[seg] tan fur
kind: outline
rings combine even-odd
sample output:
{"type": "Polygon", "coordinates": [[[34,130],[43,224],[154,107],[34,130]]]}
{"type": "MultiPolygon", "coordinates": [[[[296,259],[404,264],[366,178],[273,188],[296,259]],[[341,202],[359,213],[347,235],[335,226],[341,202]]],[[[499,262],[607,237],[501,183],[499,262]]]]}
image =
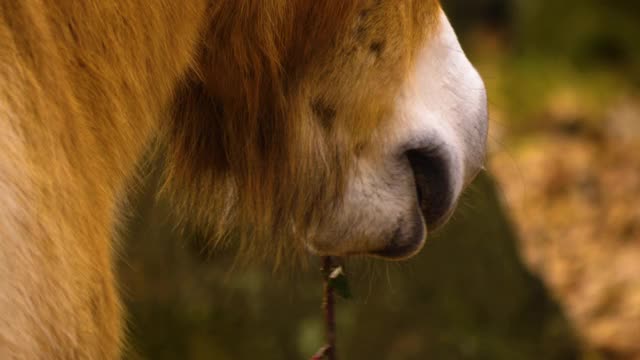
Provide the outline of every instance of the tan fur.
{"type": "Polygon", "coordinates": [[[210,228],[218,235],[239,224],[246,231],[245,238],[271,239],[268,243],[252,240],[243,246],[248,249],[276,249],[276,255],[297,247],[291,237],[322,225],[341,193],[350,155],[374,150],[376,132],[397,87],[411,63],[414,48],[436,23],[436,1],[344,1],[340,0],[191,1],[0,0],[0,359],[111,359],[120,357],[124,327],[113,273],[114,233],[123,196],[135,180],[137,161],[156,138],[167,146],[167,188],[176,201],[176,212],[210,228]]]}

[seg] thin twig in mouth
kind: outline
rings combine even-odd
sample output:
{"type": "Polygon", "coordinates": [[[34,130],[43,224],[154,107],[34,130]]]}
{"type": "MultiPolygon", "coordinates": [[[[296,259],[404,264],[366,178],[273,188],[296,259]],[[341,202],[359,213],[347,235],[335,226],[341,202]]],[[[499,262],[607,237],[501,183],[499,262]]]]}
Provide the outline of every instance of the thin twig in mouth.
{"type": "Polygon", "coordinates": [[[323,297],[322,306],[324,314],[326,333],[326,345],[321,348],[310,360],[320,360],[324,359],[329,360],[336,360],[336,336],[335,313],[335,290],[331,283],[331,276],[337,268],[334,259],[331,257],[327,256],[322,258],[322,266],[321,270],[323,277],[323,297]]]}

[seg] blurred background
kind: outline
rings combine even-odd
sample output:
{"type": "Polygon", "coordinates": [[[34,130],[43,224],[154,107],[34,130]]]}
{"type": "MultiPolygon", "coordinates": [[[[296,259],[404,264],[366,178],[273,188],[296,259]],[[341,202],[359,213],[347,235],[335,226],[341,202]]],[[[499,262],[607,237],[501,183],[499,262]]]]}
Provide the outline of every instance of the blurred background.
{"type": "MultiPolygon", "coordinates": [[[[402,264],[360,260],[346,264],[355,298],[338,303],[338,348],[341,359],[595,359],[640,359],[640,150],[640,2],[633,0],[602,1],[598,0],[444,0],[444,5],[470,58],[483,75],[489,91],[491,116],[489,171],[474,183],[449,226],[429,239],[427,246],[418,257],[402,264]]],[[[204,241],[196,234],[177,233],[167,203],[155,201],[156,177],[152,174],[136,198],[121,250],[124,256],[119,268],[130,325],[130,359],[308,359],[323,342],[323,326],[320,308],[321,284],[317,260],[310,258],[308,267],[274,274],[269,266],[232,270],[234,248],[204,250],[204,241]]]]}

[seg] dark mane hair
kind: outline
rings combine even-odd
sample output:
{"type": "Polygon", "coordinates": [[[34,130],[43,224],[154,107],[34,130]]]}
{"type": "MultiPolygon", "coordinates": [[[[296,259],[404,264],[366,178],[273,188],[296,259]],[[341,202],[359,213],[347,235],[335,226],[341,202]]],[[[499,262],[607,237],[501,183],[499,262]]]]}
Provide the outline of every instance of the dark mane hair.
{"type": "MultiPolygon", "coordinates": [[[[204,228],[213,229],[212,238],[222,238],[235,225],[241,225],[242,238],[269,237],[268,245],[254,242],[242,246],[256,255],[267,254],[272,258],[275,247],[276,258],[285,250],[283,242],[273,240],[291,236],[292,229],[311,229],[317,220],[314,214],[322,211],[340,195],[342,176],[335,176],[345,167],[336,155],[322,161],[311,161],[318,139],[309,139],[300,123],[304,110],[290,100],[296,95],[299,78],[308,69],[310,57],[328,50],[349,25],[348,19],[356,16],[360,1],[324,1],[294,0],[290,1],[223,1],[211,6],[212,21],[204,35],[204,46],[197,59],[197,65],[177,93],[173,107],[173,118],[163,132],[168,146],[167,189],[175,189],[173,198],[180,214],[187,214],[204,228]],[[320,168],[310,165],[323,163],[328,166],[320,168]],[[296,224],[294,219],[301,219],[305,224],[296,224]],[[215,213],[208,212],[213,208],[221,210],[215,213]]],[[[336,150],[324,149],[325,156],[336,150]]]]}

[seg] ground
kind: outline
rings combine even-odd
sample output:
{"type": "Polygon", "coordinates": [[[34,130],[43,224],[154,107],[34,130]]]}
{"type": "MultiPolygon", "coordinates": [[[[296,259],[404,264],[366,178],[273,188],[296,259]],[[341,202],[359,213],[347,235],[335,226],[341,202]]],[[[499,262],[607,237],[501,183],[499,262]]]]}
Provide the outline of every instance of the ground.
{"type": "Polygon", "coordinates": [[[552,96],[542,111],[547,125],[529,134],[511,137],[507,134],[494,134],[508,145],[496,146],[490,164],[491,171],[496,177],[520,238],[522,254],[530,268],[543,279],[566,312],[573,325],[590,346],[618,359],[640,359],[640,250],[640,156],[640,98],[625,94],[607,103],[598,116],[587,112],[580,94],[565,90],[552,96]]]}

